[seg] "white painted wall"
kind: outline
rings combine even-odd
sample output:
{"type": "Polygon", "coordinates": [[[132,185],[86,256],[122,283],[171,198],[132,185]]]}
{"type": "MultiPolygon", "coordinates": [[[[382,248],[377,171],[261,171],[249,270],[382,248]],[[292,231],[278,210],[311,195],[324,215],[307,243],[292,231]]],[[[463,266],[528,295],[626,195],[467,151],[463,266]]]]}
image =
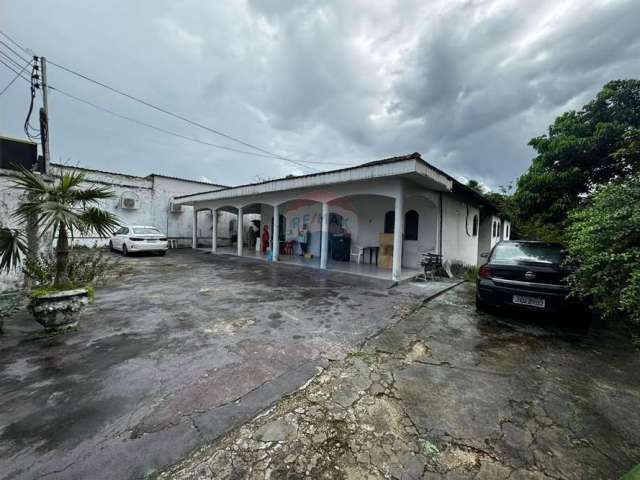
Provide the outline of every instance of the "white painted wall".
{"type": "Polygon", "coordinates": [[[442,194],[442,201],[443,222],[442,229],[442,249],[443,261],[451,263],[460,262],[465,265],[476,265],[478,256],[478,236],[472,236],[473,215],[479,215],[479,209],[476,207],[467,203],[451,194],[442,194]]]}
{"type": "MultiPolygon", "coordinates": [[[[114,191],[116,197],[100,202],[100,207],[118,216],[123,224],[153,225],[166,233],[169,238],[178,240],[178,246],[190,248],[192,240],[193,207],[183,206],[181,212],[171,212],[169,207],[172,197],[186,194],[218,189],[215,185],[154,175],[143,177],[85,169],[79,169],[86,175],[86,186],[95,185],[106,185],[114,191]],[[139,203],[137,209],[123,209],[120,201],[123,195],[135,196],[139,203]]],[[[0,169],[0,225],[11,225],[10,213],[18,206],[21,192],[10,188],[7,178],[8,171],[0,169]]],[[[204,237],[200,240],[211,245],[212,215],[204,212],[198,215],[202,218],[198,225],[198,232],[204,237]]],[[[107,246],[108,240],[93,236],[80,236],[76,235],[72,242],[73,245],[97,246],[107,246]]],[[[15,287],[17,281],[21,280],[22,274],[0,275],[0,291],[15,287]]],[[[61,171],[74,168],[52,165],[52,175],[59,175],[61,171]]],[[[51,248],[52,241],[42,242],[42,248],[51,248]]]]}
{"type": "MultiPolygon", "coordinates": [[[[510,234],[510,222],[505,222],[509,225],[508,232],[503,232],[503,221],[496,215],[491,214],[482,219],[480,229],[478,251],[478,264],[481,265],[486,263],[487,259],[480,256],[481,254],[490,252],[494,245],[500,241],[504,234],[510,234]]],[[[510,238],[503,238],[506,240],[510,238]]]]}

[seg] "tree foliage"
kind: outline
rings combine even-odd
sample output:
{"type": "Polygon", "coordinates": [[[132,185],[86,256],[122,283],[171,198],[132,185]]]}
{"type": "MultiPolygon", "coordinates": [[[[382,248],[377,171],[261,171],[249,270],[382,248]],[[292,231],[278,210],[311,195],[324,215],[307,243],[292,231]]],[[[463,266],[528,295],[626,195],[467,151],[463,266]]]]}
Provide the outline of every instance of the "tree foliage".
{"type": "Polygon", "coordinates": [[[598,308],[605,314],[610,316],[619,313],[628,314],[635,322],[640,322],[640,174],[626,179],[620,179],[608,185],[598,188],[588,201],[587,205],[570,214],[567,232],[567,244],[570,255],[579,266],[569,280],[575,292],[583,296],[592,296],[598,308]]]}
{"type": "MultiPolygon", "coordinates": [[[[13,185],[23,191],[26,199],[14,210],[13,215],[23,227],[32,218],[42,235],[48,232],[57,233],[56,252],[57,261],[54,287],[64,288],[70,285],[68,274],[69,236],[73,236],[76,232],[85,233],[94,232],[99,236],[106,236],[120,224],[115,216],[98,208],[97,204],[102,200],[110,198],[114,195],[110,188],[101,186],[80,187],[86,181],[83,173],[78,171],[62,172],[54,182],[47,182],[43,177],[20,166],[15,166],[16,170],[9,175],[9,179],[13,185]]],[[[18,229],[0,228],[0,271],[8,271],[16,268],[20,261],[20,257],[26,253],[26,245],[23,239],[24,233],[18,229]]]]}
{"type": "Polygon", "coordinates": [[[561,240],[564,235],[564,226],[570,211],[578,207],[583,199],[588,196],[598,187],[616,179],[640,173],[640,80],[616,80],[606,84],[595,99],[578,111],[569,111],[559,116],[550,127],[547,134],[533,139],[528,143],[538,152],[529,170],[518,180],[514,200],[517,206],[519,218],[533,229],[547,229],[549,235],[561,240]]]}

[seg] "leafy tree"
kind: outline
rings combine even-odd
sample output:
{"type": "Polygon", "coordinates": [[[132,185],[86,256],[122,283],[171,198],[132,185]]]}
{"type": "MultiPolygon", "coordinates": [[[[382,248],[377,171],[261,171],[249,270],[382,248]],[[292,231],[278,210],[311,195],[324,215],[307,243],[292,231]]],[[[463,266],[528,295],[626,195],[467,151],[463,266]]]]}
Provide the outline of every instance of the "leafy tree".
{"type": "Polygon", "coordinates": [[[83,189],[79,188],[85,180],[84,174],[78,171],[64,172],[52,183],[47,182],[43,177],[17,165],[16,170],[9,175],[9,179],[14,186],[23,190],[27,199],[19,205],[13,213],[20,226],[18,229],[0,228],[0,271],[8,271],[17,267],[27,250],[24,228],[29,218],[33,218],[42,236],[49,232],[57,234],[56,251],[56,265],[54,287],[62,289],[70,286],[68,274],[69,238],[75,232],[86,233],[93,232],[102,237],[108,236],[119,224],[115,216],[96,207],[100,200],[111,198],[114,194],[108,187],[93,186],[83,189]]]}
{"type": "Polygon", "coordinates": [[[474,179],[471,179],[467,181],[466,186],[472,189],[481,194],[484,194],[485,190],[484,186],[478,181],[474,179]]]}
{"type": "Polygon", "coordinates": [[[553,237],[562,238],[564,224],[570,211],[578,207],[582,200],[598,187],[616,179],[640,172],[640,80],[616,80],[606,84],[595,99],[578,111],[571,111],[560,115],[550,127],[547,134],[533,139],[528,143],[538,152],[530,168],[518,181],[514,197],[520,219],[534,228],[546,228],[553,237]]]}
{"type": "Polygon", "coordinates": [[[574,290],[582,296],[593,296],[597,307],[605,314],[609,316],[622,312],[629,315],[636,323],[640,321],[640,174],[626,180],[620,179],[608,185],[597,188],[585,207],[574,211],[569,218],[567,246],[572,259],[577,261],[577,270],[570,276],[570,282],[574,290]]]}

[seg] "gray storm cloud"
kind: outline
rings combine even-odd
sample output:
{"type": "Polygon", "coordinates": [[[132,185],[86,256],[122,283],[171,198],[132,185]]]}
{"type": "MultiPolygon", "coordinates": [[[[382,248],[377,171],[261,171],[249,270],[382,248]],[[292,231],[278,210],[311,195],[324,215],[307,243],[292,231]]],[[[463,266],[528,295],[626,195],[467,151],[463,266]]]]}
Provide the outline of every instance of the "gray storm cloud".
{"type": "MultiPolygon", "coordinates": [[[[428,161],[456,175],[477,179],[492,187],[512,181],[526,169],[534,152],[526,145],[530,138],[542,134],[557,113],[583,105],[610,79],[636,77],[640,68],[640,3],[632,1],[445,1],[439,2],[359,1],[291,2],[282,0],[241,2],[155,1],[74,2],[70,0],[25,2],[2,0],[2,28],[35,52],[210,126],[293,159],[351,164],[419,150],[428,161]]],[[[271,177],[308,171],[281,160],[241,155],[191,143],[120,120],[53,94],[51,100],[52,157],[83,166],[141,174],[154,172],[231,184],[245,182],[256,176],[271,177]]],[[[239,146],[154,112],[51,68],[50,83],[115,111],[204,141],[239,146]]],[[[28,97],[25,84],[15,84],[0,100],[0,133],[20,137],[28,97]]],[[[0,68],[0,86],[10,81],[12,73],[0,68]]]]}

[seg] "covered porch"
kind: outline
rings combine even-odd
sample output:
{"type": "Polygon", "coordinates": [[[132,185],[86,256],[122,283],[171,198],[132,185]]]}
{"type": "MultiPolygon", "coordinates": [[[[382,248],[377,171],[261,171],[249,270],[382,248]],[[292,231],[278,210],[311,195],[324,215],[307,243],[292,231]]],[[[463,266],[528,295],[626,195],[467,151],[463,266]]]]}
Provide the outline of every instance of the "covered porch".
{"type": "Polygon", "coordinates": [[[194,206],[194,235],[193,248],[197,248],[198,211],[210,210],[213,220],[211,230],[211,252],[259,258],[322,269],[327,269],[398,281],[414,277],[419,271],[422,254],[430,253],[443,256],[443,196],[452,191],[452,181],[447,176],[432,168],[418,156],[410,155],[347,169],[305,176],[286,178],[175,198],[178,203],[194,206]],[[217,221],[222,211],[226,218],[233,217],[229,228],[217,221]],[[219,242],[223,237],[232,240],[223,245],[219,242]],[[227,231],[226,237],[219,232],[225,227],[227,231]]]}
{"type": "MultiPolygon", "coordinates": [[[[389,280],[390,276],[390,271],[370,263],[345,262],[329,259],[327,262],[327,269],[344,273],[363,276],[378,279],[389,280]]],[[[321,269],[320,259],[317,257],[306,259],[303,256],[280,254],[277,262],[312,268],[321,269]]],[[[260,261],[267,261],[267,256],[245,246],[243,249],[242,256],[248,258],[253,258],[260,261]]],[[[401,282],[411,280],[421,272],[416,268],[403,268],[399,280],[401,282]]],[[[237,255],[237,247],[218,247],[215,253],[223,255],[237,255]]],[[[211,251],[207,248],[198,248],[202,251],[211,251]]]]}

